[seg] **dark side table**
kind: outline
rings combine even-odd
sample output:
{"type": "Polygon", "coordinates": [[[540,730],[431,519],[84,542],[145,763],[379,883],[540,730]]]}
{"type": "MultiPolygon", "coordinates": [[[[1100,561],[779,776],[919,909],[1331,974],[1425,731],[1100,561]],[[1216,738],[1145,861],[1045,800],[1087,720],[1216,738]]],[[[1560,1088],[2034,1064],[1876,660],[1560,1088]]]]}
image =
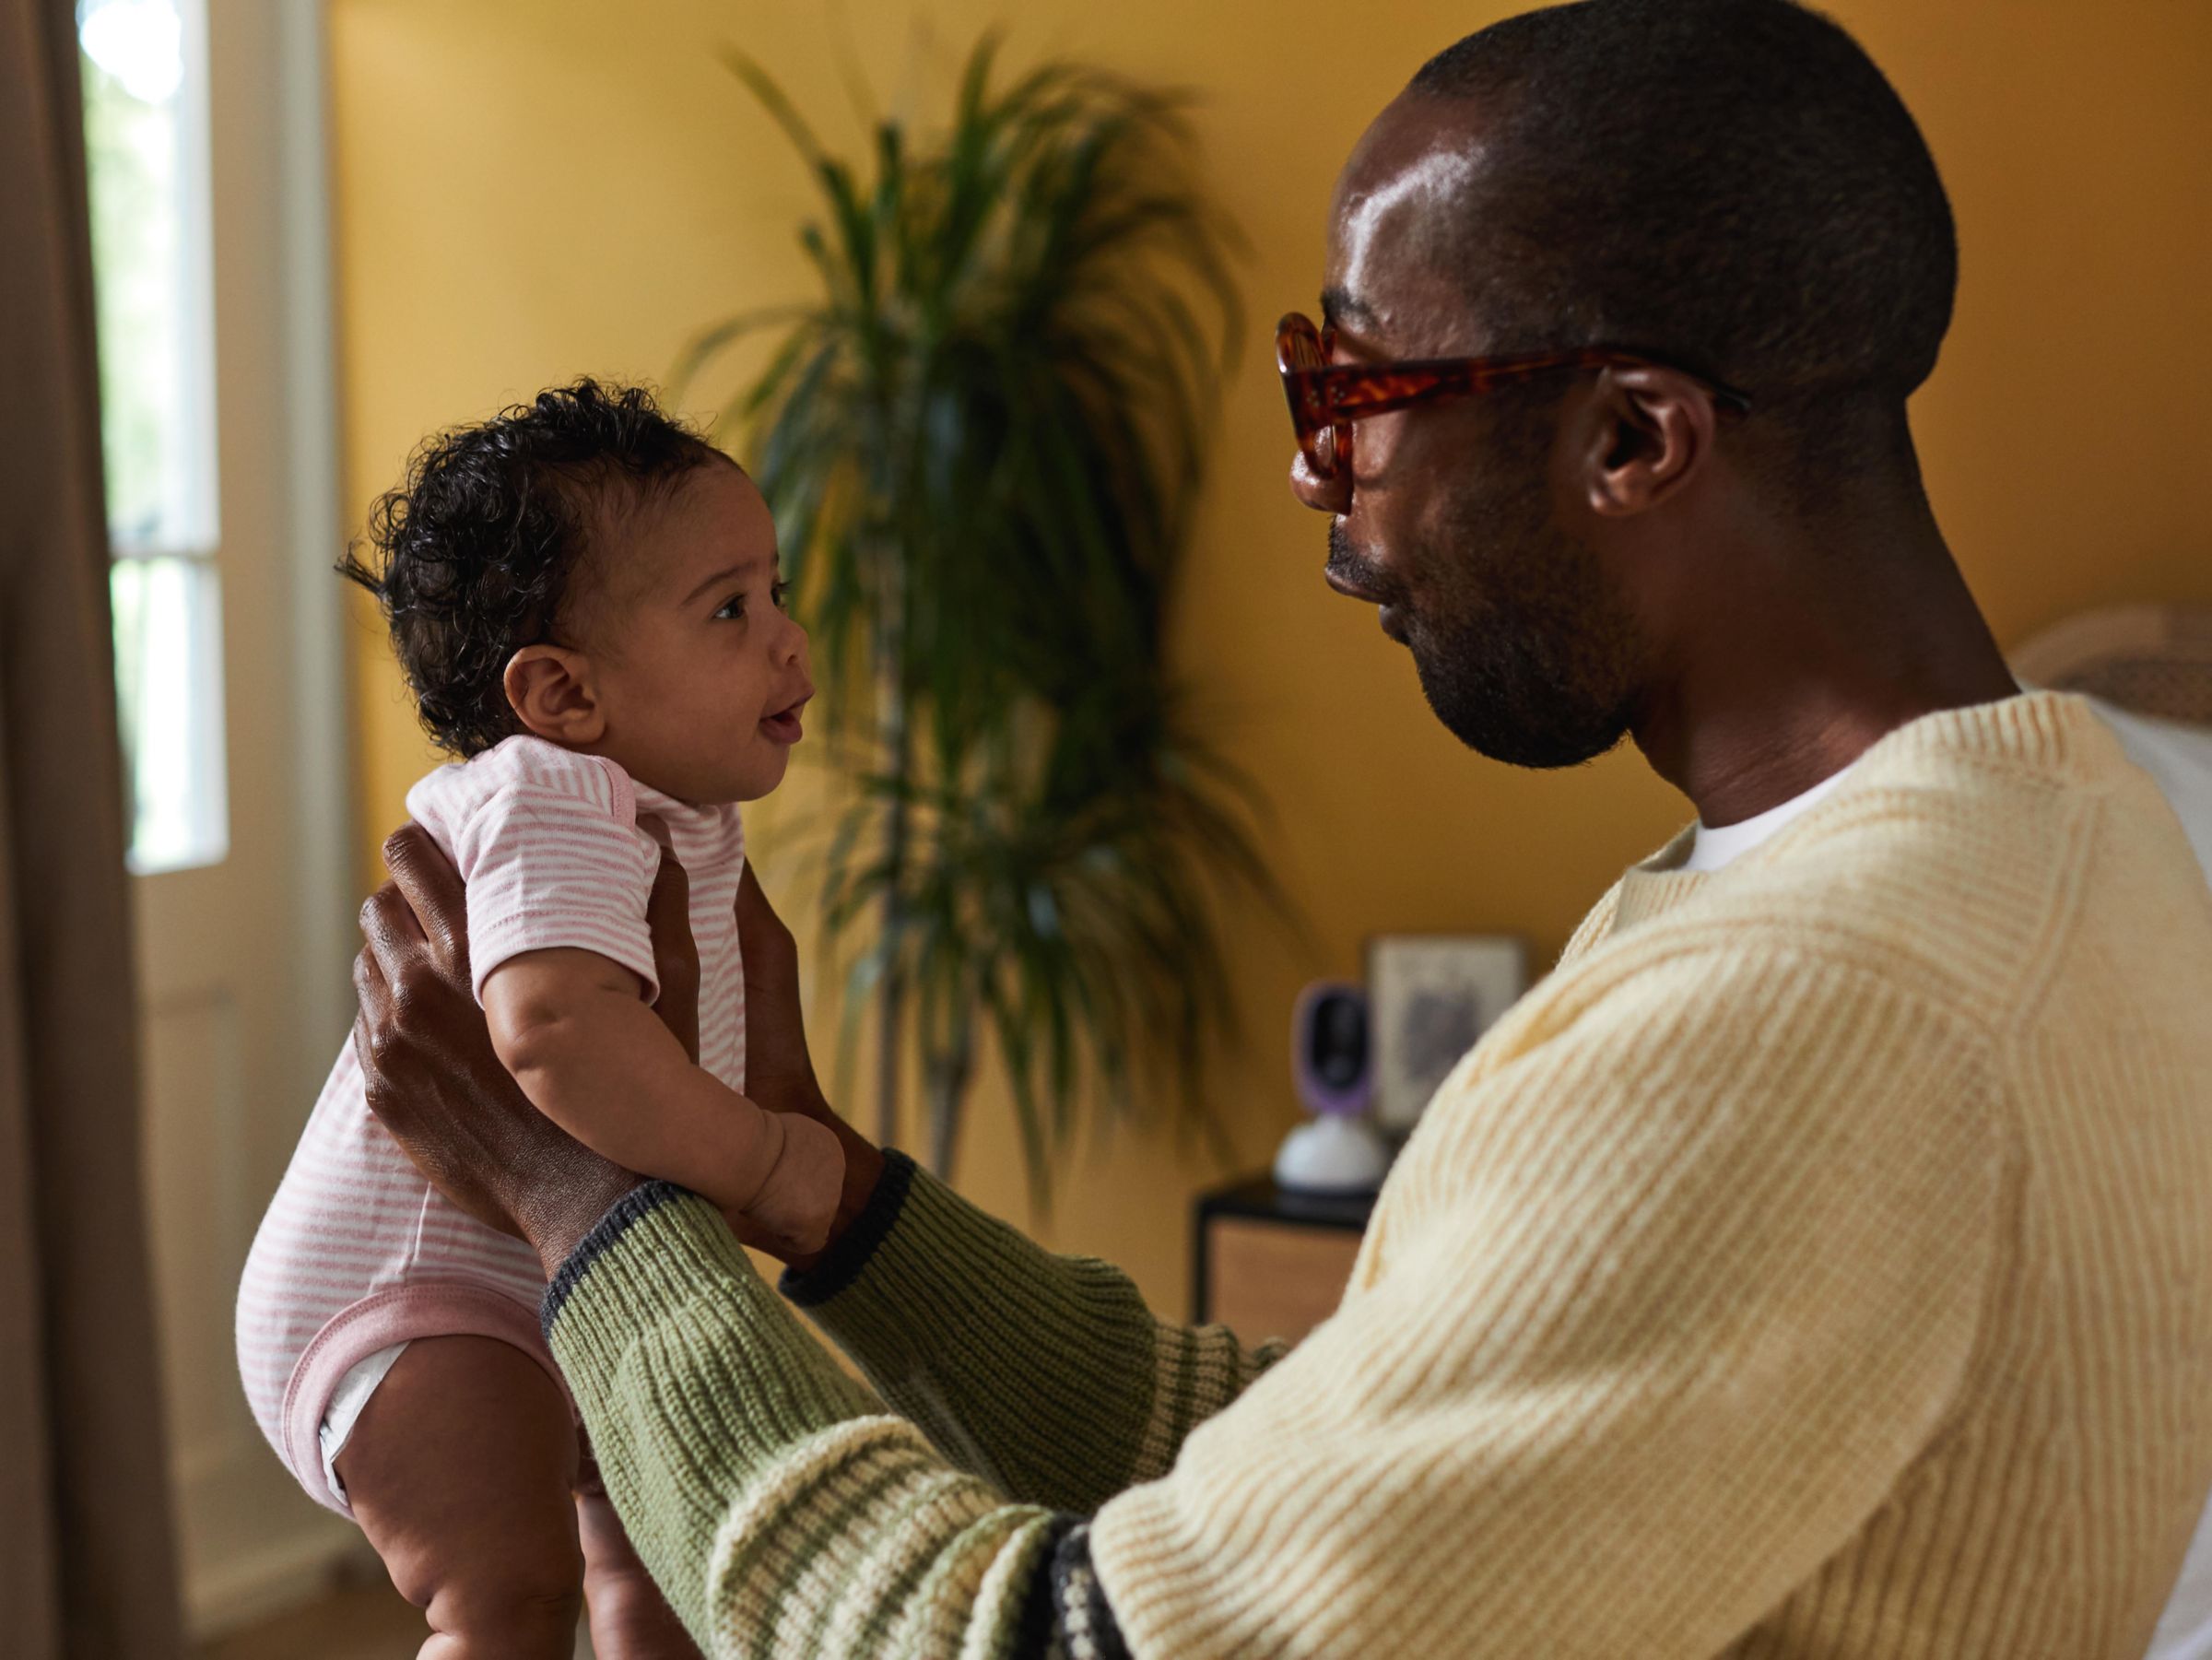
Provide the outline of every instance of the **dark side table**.
{"type": "Polygon", "coordinates": [[[1194,1235],[1194,1307],[1198,1323],[1225,1323],[1248,1345],[1270,1337],[1299,1340],[1335,1311],[1350,1274],[1355,1255],[1373,1207],[1373,1197],[1307,1195],[1280,1190],[1270,1177],[1258,1175],[1202,1194],[1195,1202],[1194,1235]]]}

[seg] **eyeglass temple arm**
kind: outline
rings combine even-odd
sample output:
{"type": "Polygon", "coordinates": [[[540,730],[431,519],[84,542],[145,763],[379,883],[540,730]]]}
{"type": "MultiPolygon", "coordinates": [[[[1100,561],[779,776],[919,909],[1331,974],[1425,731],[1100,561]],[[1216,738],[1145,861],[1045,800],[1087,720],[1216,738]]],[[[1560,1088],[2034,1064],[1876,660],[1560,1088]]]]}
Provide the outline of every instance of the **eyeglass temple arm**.
{"type": "Polygon", "coordinates": [[[1347,418],[1392,412],[1441,393],[1481,393],[1498,385],[1566,369],[1636,364],[1668,368],[1697,380],[1716,404],[1747,415],[1752,406],[1747,395],[1720,381],[1665,360],[1623,353],[1559,353],[1502,363],[1473,359],[1411,361],[1379,370],[1358,364],[1328,365],[1291,372],[1318,390],[1318,405],[1329,418],[1347,418]]]}

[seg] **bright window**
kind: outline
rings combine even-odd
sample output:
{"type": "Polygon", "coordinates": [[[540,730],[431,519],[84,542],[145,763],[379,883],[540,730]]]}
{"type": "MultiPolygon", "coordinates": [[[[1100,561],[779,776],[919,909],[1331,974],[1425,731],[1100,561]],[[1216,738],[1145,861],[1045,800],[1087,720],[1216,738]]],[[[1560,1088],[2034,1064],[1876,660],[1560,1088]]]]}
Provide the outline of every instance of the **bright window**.
{"type": "Polygon", "coordinates": [[[204,0],[79,0],[77,13],[85,101],[120,720],[133,803],[130,867],[144,874],[216,863],[227,854],[228,825],[222,687],[204,0]]]}

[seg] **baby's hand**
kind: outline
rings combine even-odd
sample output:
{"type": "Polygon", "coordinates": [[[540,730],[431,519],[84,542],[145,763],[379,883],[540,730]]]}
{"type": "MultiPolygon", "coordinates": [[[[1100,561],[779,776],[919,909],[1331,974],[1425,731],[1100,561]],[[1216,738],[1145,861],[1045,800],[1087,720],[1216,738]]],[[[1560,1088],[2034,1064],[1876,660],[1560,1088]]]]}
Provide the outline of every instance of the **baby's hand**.
{"type": "Polygon", "coordinates": [[[775,1114],[783,1133],[782,1150],[763,1183],[740,1212],[746,1220],[773,1236],[780,1246],[794,1254],[809,1254],[825,1245],[842,1193],[844,1155],[835,1134],[815,1119],[797,1113],[775,1114]]]}

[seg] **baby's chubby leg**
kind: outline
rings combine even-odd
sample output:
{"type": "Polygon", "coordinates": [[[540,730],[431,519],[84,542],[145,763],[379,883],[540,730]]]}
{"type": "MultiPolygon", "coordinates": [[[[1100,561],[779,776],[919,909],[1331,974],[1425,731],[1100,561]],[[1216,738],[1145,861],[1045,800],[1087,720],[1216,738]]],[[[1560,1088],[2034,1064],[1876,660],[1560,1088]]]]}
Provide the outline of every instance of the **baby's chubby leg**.
{"type": "Polygon", "coordinates": [[[587,1480],[574,1497],[585,1561],[585,1588],[593,1645],[598,1660],[701,1660],[700,1652],[662,1595],[629,1542],[606,1494],[595,1480],[587,1480]]]}
{"type": "Polygon", "coordinates": [[[335,1466],[355,1515],[401,1594],[423,1610],[432,1632],[418,1654],[425,1660],[570,1660],[581,1608],[584,1570],[571,1491],[578,1469],[578,1438],[562,1392],[533,1359],[498,1339],[470,1336],[418,1339],[410,1344],[367,1405],[335,1466]]]}

